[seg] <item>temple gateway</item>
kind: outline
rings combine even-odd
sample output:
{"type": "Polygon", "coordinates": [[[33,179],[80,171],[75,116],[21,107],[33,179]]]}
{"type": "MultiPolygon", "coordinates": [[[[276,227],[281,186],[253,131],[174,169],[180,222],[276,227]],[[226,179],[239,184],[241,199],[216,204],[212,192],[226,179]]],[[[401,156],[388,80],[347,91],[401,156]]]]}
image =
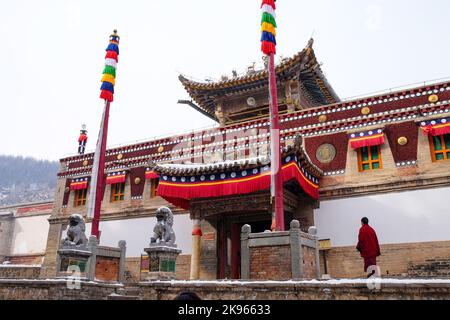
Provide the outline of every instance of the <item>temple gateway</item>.
{"type": "MultiPolygon", "coordinates": [[[[284,215],[286,230],[297,229],[302,238],[300,247],[314,248],[314,239],[319,240],[320,260],[310,262],[315,269],[305,277],[316,278],[326,274],[336,278],[353,278],[363,276],[361,259],[355,248],[361,217],[367,216],[379,235],[382,253],[379,263],[383,275],[412,277],[431,259],[450,259],[450,218],[446,199],[450,191],[450,82],[436,83],[342,102],[323,74],[310,41],[304,49],[291,58],[282,59],[276,67],[276,72],[281,128],[284,215]]],[[[154,212],[163,205],[173,212],[178,248],[183,251],[176,260],[177,279],[240,279],[252,272],[265,279],[283,279],[283,274],[266,266],[263,258],[260,263],[261,270],[242,270],[244,225],[250,226],[252,233],[263,233],[271,228],[270,180],[268,70],[250,67],[244,76],[223,77],[219,82],[197,82],[180,75],[179,79],[191,99],[183,102],[218,123],[216,127],[107,150],[105,158],[107,178],[100,225],[100,241],[101,245],[116,246],[121,239],[127,242],[125,277],[126,281],[140,281],[142,272],[148,271],[148,261],[143,249],[148,246],[148,236],[156,220],[154,212]]],[[[94,154],[82,154],[61,159],[55,198],[51,214],[40,277],[55,277],[58,248],[67,226],[68,217],[75,213],[85,215],[94,154]]],[[[279,255],[278,264],[280,270],[289,262],[279,255]]],[[[302,270],[307,270],[309,261],[305,254],[302,270]]],[[[85,217],[88,230],[91,220],[85,217]]]]}

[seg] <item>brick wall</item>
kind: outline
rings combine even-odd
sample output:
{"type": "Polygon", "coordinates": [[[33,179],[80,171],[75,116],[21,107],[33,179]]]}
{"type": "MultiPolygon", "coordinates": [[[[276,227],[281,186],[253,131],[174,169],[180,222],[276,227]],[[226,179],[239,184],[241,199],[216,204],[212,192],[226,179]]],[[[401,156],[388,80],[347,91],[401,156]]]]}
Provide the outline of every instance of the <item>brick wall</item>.
{"type": "Polygon", "coordinates": [[[429,259],[422,263],[411,263],[408,267],[408,276],[416,278],[450,278],[450,259],[429,259]]]}
{"type": "Polygon", "coordinates": [[[303,261],[304,279],[315,279],[317,278],[316,267],[315,249],[309,247],[303,246],[302,245],[303,261]]]}
{"type": "Polygon", "coordinates": [[[9,256],[4,259],[8,261],[12,264],[27,265],[40,265],[42,262],[45,255],[45,253],[41,253],[43,254],[22,255],[9,256]]]}
{"type": "MultiPolygon", "coordinates": [[[[140,274],[141,268],[140,269],[141,257],[132,257],[130,258],[126,258],[125,267],[125,283],[134,283],[145,280],[146,274],[144,271],[141,276],[140,274]]],[[[181,280],[189,280],[190,276],[190,267],[191,255],[178,255],[176,262],[176,279],[181,280]]]]}
{"type": "Polygon", "coordinates": [[[291,253],[289,244],[284,246],[275,246],[253,247],[249,248],[250,254],[250,279],[255,280],[287,280],[292,279],[291,260],[291,253]]]}
{"type": "Polygon", "coordinates": [[[61,240],[62,230],[66,228],[66,226],[60,223],[51,223],[49,228],[49,232],[47,240],[46,253],[42,265],[40,277],[43,278],[50,278],[56,276],[56,270],[57,252],[59,248],[61,240]]]}
{"type": "MultiPolygon", "coordinates": [[[[366,280],[359,282],[345,283],[324,282],[282,282],[260,283],[222,282],[213,283],[165,282],[154,282],[140,283],[132,288],[135,295],[146,300],[173,300],[180,291],[194,291],[204,300],[391,300],[395,299],[406,300],[450,300],[450,286],[449,281],[431,284],[421,283],[410,283],[406,285],[401,283],[381,282],[381,290],[369,290],[366,280]]],[[[0,300],[105,300],[112,294],[121,293],[123,286],[119,284],[90,283],[81,282],[80,289],[70,289],[65,280],[38,280],[30,281],[7,279],[0,279],[0,300]]]]}
{"type": "Polygon", "coordinates": [[[366,279],[359,282],[347,283],[339,283],[323,281],[317,282],[286,282],[256,283],[228,282],[228,281],[213,283],[175,283],[171,282],[143,283],[139,284],[139,296],[145,299],[172,300],[180,291],[191,291],[196,293],[204,300],[323,300],[426,300],[450,300],[450,286],[449,282],[443,283],[426,284],[420,283],[411,283],[406,285],[401,283],[381,283],[381,290],[369,290],[366,279]]]}
{"type": "Polygon", "coordinates": [[[3,262],[4,258],[10,254],[11,250],[11,244],[13,236],[14,228],[14,220],[12,212],[11,214],[0,216],[0,263],[3,262]]]}
{"type": "Polygon", "coordinates": [[[125,266],[124,281],[128,283],[129,282],[133,283],[135,282],[139,282],[140,280],[140,257],[129,257],[131,258],[126,258],[125,262],[125,266]]]}
{"type": "Polygon", "coordinates": [[[0,278],[17,279],[35,279],[39,277],[41,267],[37,266],[16,266],[0,265],[0,278]]]}
{"type": "MultiPolygon", "coordinates": [[[[376,260],[381,270],[382,276],[406,276],[408,272],[408,266],[411,264],[423,263],[428,259],[441,259],[450,258],[450,241],[444,242],[430,242],[380,245],[382,255],[376,260]]],[[[327,259],[328,273],[335,278],[356,278],[364,276],[363,265],[363,261],[356,249],[353,247],[343,247],[333,248],[327,252],[327,259]]],[[[321,269],[323,273],[323,255],[321,252],[321,269]]]]}
{"type": "Polygon", "coordinates": [[[212,222],[209,222],[205,220],[202,220],[201,225],[203,235],[201,239],[200,275],[200,279],[205,280],[212,280],[217,278],[217,242],[216,237],[217,235],[215,227],[212,222]]]}
{"type": "Polygon", "coordinates": [[[0,300],[106,300],[109,295],[116,292],[116,290],[123,287],[121,284],[106,284],[81,282],[79,289],[71,289],[66,280],[30,280],[26,281],[22,280],[4,279],[0,279],[0,300]]]}
{"type": "Polygon", "coordinates": [[[189,280],[190,278],[190,271],[191,255],[179,255],[176,262],[176,278],[179,280],[189,280]]]}

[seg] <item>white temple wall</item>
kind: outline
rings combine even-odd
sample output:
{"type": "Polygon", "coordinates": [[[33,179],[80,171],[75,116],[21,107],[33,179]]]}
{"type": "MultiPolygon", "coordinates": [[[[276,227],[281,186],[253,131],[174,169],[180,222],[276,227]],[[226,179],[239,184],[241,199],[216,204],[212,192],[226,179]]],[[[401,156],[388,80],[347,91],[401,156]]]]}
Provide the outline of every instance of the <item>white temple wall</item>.
{"type": "Polygon", "coordinates": [[[324,201],[320,202],[320,208],[315,210],[314,215],[318,233],[320,239],[331,239],[332,247],[339,247],[356,245],[361,218],[365,216],[369,218],[371,226],[376,230],[380,244],[412,243],[436,241],[450,241],[450,188],[437,188],[432,189],[402,192],[335,200],[324,201]]]}
{"type": "MultiPolygon", "coordinates": [[[[101,232],[100,241],[100,245],[117,247],[119,240],[126,240],[126,257],[140,257],[142,253],[145,253],[143,249],[148,247],[150,242],[150,238],[153,234],[153,229],[156,223],[156,217],[145,217],[147,218],[128,219],[105,221],[100,221],[100,228],[101,232]]],[[[176,237],[177,248],[182,250],[182,254],[191,254],[192,236],[191,237],[192,227],[192,223],[189,214],[184,214],[180,215],[174,215],[174,224],[173,226],[176,237]]],[[[86,235],[89,237],[91,230],[91,223],[86,223],[86,235]]],[[[67,232],[63,231],[63,238],[65,238],[67,232]]]]}
{"type": "Polygon", "coordinates": [[[47,240],[49,229],[49,224],[48,219],[51,215],[37,215],[39,216],[19,217],[14,218],[14,226],[13,237],[11,245],[10,255],[22,255],[42,253],[46,251],[47,240]]]}

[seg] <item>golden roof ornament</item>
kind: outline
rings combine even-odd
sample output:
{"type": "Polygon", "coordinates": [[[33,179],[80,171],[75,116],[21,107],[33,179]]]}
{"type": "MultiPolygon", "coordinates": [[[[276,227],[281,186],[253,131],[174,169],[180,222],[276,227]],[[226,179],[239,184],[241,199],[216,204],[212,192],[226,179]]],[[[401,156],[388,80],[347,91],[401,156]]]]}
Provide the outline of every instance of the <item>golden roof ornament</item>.
{"type": "Polygon", "coordinates": [[[369,107],[366,107],[362,108],[361,112],[363,115],[367,115],[370,114],[371,111],[369,107]]]}
{"type": "Polygon", "coordinates": [[[431,95],[430,95],[428,99],[429,102],[432,103],[437,103],[439,100],[439,96],[435,94],[431,95]]]}

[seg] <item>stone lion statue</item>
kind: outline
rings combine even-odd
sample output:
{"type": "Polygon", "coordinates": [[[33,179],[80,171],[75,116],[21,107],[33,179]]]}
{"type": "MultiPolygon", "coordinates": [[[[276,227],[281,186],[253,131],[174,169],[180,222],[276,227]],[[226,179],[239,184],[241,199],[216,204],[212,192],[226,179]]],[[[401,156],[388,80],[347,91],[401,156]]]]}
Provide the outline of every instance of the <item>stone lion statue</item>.
{"type": "Polygon", "coordinates": [[[85,234],[86,227],[84,218],[78,214],[72,214],[69,218],[69,225],[67,229],[67,237],[63,240],[62,245],[65,247],[71,247],[78,246],[76,247],[87,246],[88,240],[85,234]]]}
{"type": "Polygon", "coordinates": [[[173,214],[169,208],[165,207],[160,207],[156,212],[157,223],[154,227],[153,232],[153,237],[151,237],[150,244],[158,243],[163,244],[174,245],[175,241],[175,234],[173,230],[173,214]]]}

